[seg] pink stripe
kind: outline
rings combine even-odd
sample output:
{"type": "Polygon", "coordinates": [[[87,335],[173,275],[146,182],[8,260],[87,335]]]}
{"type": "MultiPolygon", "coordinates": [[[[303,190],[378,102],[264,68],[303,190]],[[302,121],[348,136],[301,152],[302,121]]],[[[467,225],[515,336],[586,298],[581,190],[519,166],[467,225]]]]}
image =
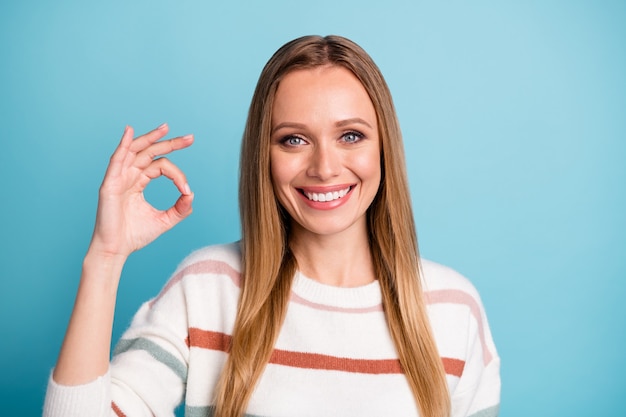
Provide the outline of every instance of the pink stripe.
{"type": "Polygon", "coordinates": [[[492,354],[486,346],[484,324],[479,304],[472,296],[467,293],[460,290],[437,290],[435,291],[430,291],[425,293],[425,299],[428,304],[437,304],[444,303],[459,304],[468,306],[478,325],[479,336],[483,351],[483,356],[484,364],[486,365],[492,360],[492,354]]]}
{"type": "Polygon", "coordinates": [[[206,260],[189,265],[178,272],[172,277],[157,296],[149,304],[151,307],[161,298],[186,275],[193,274],[214,274],[227,275],[237,287],[240,287],[241,281],[241,277],[240,272],[231,267],[230,265],[222,261],[206,260]]]}
{"type": "MultiPolygon", "coordinates": [[[[478,325],[479,335],[483,351],[483,359],[486,366],[491,361],[492,355],[486,346],[484,324],[479,305],[475,299],[467,293],[460,290],[437,290],[424,293],[426,303],[431,304],[450,303],[464,305],[468,306],[478,325]]],[[[241,273],[225,262],[210,260],[206,260],[189,265],[178,272],[174,275],[161,291],[157,297],[150,302],[150,308],[187,274],[214,274],[227,275],[237,287],[241,287],[241,273]]],[[[366,313],[383,311],[382,304],[363,308],[346,308],[329,306],[309,301],[292,292],[290,301],[319,310],[326,311],[353,313],[366,313]]]]}
{"type": "Polygon", "coordinates": [[[375,305],[370,307],[358,308],[351,308],[331,306],[326,305],[312,302],[303,298],[292,291],[290,300],[299,304],[304,305],[311,308],[324,311],[338,312],[351,313],[363,313],[378,312],[383,311],[382,304],[375,305]]]}
{"type": "MultiPolygon", "coordinates": [[[[177,272],[167,283],[158,295],[149,302],[150,308],[187,274],[214,274],[227,275],[237,287],[241,287],[241,277],[240,272],[236,270],[226,263],[221,261],[208,260],[195,263],[188,266],[177,272]]],[[[361,308],[346,308],[329,306],[312,302],[307,300],[292,292],[290,301],[320,310],[353,313],[367,313],[371,312],[382,311],[382,304],[369,307],[361,308]]]]}

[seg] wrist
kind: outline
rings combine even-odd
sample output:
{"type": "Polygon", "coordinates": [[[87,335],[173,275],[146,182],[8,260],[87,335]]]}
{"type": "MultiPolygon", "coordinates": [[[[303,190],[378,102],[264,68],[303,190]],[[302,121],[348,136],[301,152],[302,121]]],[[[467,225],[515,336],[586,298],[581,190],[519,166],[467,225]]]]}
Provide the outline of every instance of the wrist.
{"type": "Polygon", "coordinates": [[[103,266],[109,266],[113,267],[118,266],[123,266],[129,256],[126,254],[109,251],[102,248],[102,246],[92,240],[85,256],[83,265],[88,264],[88,265],[95,264],[103,266]]]}
{"type": "Polygon", "coordinates": [[[83,263],[83,271],[81,279],[82,282],[88,281],[94,283],[98,282],[102,285],[111,286],[112,290],[115,291],[119,282],[124,265],[128,256],[103,253],[90,248],[85,256],[83,263]]]}

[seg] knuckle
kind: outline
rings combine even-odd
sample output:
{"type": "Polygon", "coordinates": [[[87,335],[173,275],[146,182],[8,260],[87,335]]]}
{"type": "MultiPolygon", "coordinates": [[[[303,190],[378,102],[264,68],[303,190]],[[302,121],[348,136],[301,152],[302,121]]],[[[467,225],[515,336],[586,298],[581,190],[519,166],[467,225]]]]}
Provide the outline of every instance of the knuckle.
{"type": "Polygon", "coordinates": [[[159,166],[161,166],[165,165],[170,161],[165,157],[158,157],[153,160],[152,164],[159,166]]]}

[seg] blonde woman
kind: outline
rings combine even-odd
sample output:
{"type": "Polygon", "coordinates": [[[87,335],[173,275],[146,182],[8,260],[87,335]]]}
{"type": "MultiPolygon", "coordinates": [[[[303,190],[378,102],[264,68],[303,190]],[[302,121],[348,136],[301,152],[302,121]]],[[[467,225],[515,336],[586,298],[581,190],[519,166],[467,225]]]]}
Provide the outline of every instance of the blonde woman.
{"type": "Polygon", "coordinates": [[[173,410],[184,400],[186,416],[425,416],[497,416],[500,392],[499,361],[478,294],[466,279],[444,266],[419,259],[405,168],[401,135],[389,90],[377,66],[359,46],[345,38],[312,36],[296,39],[281,47],[264,67],[254,94],[243,138],[240,181],[241,242],[204,248],[189,255],[157,296],[142,306],[115,349],[111,362],[109,349],[117,288],[125,258],[192,213],[193,195],[181,170],[161,156],[192,145],[192,135],[162,141],[169,131],[166,124],[133,140],[133,130],[127,127],[109,165],[101,189],[94,235],[85,259],[75,306],[56,367],[50,377],[44,416],[173,416],[173,410]],[[157,211],[144,200],[141,193],[150,180],[163,175],[171,179],[182,195],[168,211],[157,211]]]}

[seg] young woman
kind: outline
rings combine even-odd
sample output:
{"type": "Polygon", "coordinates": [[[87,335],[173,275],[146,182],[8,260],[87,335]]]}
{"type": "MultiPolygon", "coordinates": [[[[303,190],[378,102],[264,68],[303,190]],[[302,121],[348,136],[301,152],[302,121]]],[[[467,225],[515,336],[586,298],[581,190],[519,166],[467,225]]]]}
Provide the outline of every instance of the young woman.
{"type": "Polygon", "coordinates": [[[373,60],[358,46],[345,38],[312,36],[297,39],[281,47],[264,67],[252,100],[242,144],[240,186],[241,242],[204,248],[187,257],[158,296],[142,306],[110,358],[111,331],[117,287],[125,259],[191,213],[193,195],[181,170],[161,156],[192,145],[192,135],[161,141],[169,131],[166,124],[133,140],[133,130],[127,128],[111,160],[101,188],[95,231],[85,260],[76,303],[58,361],[50,380],[44,412],[45,416],[169,416],[184,399],[186,416],[426,416],[497,416],[500,392],[499,361],[478,294],[467,280],[446,267],[419,259],[405,168],[401,135],[388,87],[373,60]],[[172,179],[182,194],[170,210],[156,211],[141,196],[150,180],[162,175],[172,179]]]}

